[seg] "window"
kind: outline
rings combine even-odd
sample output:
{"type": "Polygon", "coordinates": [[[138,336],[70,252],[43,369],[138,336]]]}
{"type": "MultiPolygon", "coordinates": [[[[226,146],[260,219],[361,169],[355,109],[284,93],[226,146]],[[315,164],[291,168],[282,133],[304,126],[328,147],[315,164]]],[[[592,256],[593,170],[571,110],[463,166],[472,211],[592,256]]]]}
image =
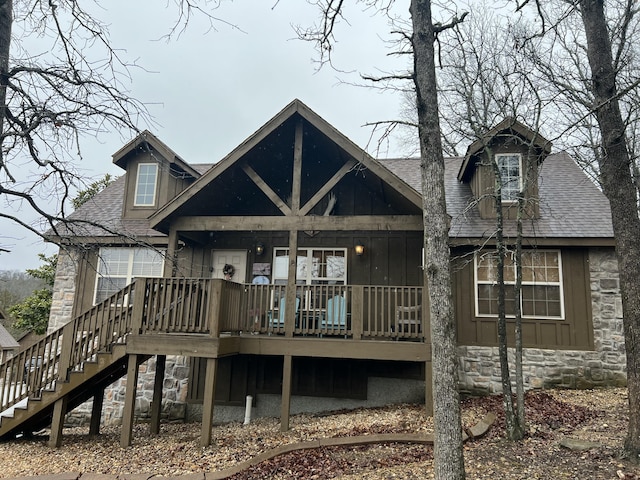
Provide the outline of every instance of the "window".
{"type": "Polygon", "coordinates": [[[154,163],[143,163],[138,165],[134,206],[151,206],[155,205],[155,196],[156,190],[158,165],[154,163]]]}
{"type": "Polygon", "coordinates": [[[98,263],[94,304],[99,303],[128,285],[136,277],[161,277],[163,273],[163,256],[161,252],[148,248],[107,247],[100,249],[98,263]]]}
{"type": "MultiPolygon", "coordinates": [[[[346,284],[346,249],[298,249],[297,254],[297,263],[296,284],[346,284]]],[[[289,250],[285,248],[276,248],[274,251],[274,268],[273,281],[277,284],[285,284],[288,277],[289,250]]]]}
{"type": "Polygon", "coordinates": [[[500,174],[502,199],[503,202],[512,202],[517,201],[519,195],[522,189],[521,162],[521,158],[520,154],[496,154],[496,160],[500,174]]]}
{"type": "MultiPolygon", "coordinates": [[[[522,275],[521,310],[523,318],[556,319],[563,319],[564,315],[561,256],[559,251],[541,251],[537,250],[522,252],[522,275]]],[[[475,254],[476,310],[476,316],[498,316],[497,305],[498,292],[497,277],[497,254],[493,252],[481,252],[475,254]]],[[[514,288],[516,276],[516,271],[513,256],[508,253],[505,257],[504,278],[506,290],[505,305],[507,316],[513,316],[515,312],[514,288]]]]}

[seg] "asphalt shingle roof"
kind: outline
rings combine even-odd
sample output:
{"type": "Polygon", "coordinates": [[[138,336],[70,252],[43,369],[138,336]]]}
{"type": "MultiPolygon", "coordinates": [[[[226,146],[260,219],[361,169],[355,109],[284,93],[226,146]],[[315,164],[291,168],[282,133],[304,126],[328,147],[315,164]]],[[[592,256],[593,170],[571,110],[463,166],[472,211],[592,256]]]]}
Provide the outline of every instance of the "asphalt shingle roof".
{"type": "Polygon", "coordinates": [[[7,350],[16,349],[20,347],[19,343],[14,339],[12,335],[8,332],[4,326],[0,324],[0,350],[7,350]]]}
{"type": "MultiPolygon", "coordinates": [[[[540,218],[523,223],[523,232],[526,237],[547,238],[613,238],[613,232],[609,203],[604,195],[584,173],[568,154],[563,152],[549,155],[542,165],[539,176],[540,218]]],[[[450,236],[454,238],[489,238],[495,229],[495,219],[481,219],[477,208],[469,207],[473,200],[470,184],[458,182],[457,174],[464,158],[447,158],[445,162],[445,183],[447,210],[452,219],[450,236]]],[[[395,159],[380,161],[384,165],[415,189],[421,192],[421,182],[420,159],[395,159]]],[[[506,222],[505,227],[505,235],[515,237],[515,222],[506,222]]]]}
{"type": "MultiPolygon", "coordinates": [[[[538,238],[613,238],[610,209],[607,199],[566,152],[549,155],[542,165],[539,178],[540,218],[524,223],[524,236],[538,238]]],[[[165,235],[150,228],[148,219],[122,219],[125,178],[123,175],[68,217],[72,220],[88,220],[106,228],[80,223],[58,229],[61,236],[99,237],[110,237],[118,234],[130,237],[164,237],[165,235]]],[[[457,175],[464,158],[457,157],[445,159],[445,179],[447,210],[452,218],[450,236],[454,238],[486,238],[491,236],[495,229],[495,219],[481,219],[477,208],[471,207],[472,195],[469,184],[458,182],[457,175]]],[[[418,192],[421,191],[420,158],[380,160],[380,163],[418,192]]],[[[505,226],[505,236],[515,236],[514,221],[505,226]]],[[[192,165],[198,172],[206,172],[213,164],[192,165]]]]}

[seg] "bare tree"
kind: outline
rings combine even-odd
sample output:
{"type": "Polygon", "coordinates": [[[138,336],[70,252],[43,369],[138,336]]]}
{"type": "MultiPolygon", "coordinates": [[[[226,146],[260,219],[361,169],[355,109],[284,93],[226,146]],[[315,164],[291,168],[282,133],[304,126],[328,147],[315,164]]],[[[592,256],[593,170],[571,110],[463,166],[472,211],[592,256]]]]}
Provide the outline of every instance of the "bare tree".
{"type": "MultiPolygon", "coordinates": [[[[603,190],[610,202],[619,268],[621,293],[622,297],[629,397],[629,421],[628,432],[625,442],[625,451],[633,461],[640,462],[640,284],[637,280],[640,276],[640,218],[638,214],[638,194],[632,176],[632,164],[625,136],[626,129],[618,99],[619,92],[616,83],[617,74],[612,53],[612,46],[602,0],[585,0],[578,2],[587,40],[587,54],[591,71],[590,89],[594,96],[593,110],[596,116],[602,140],[601,151],[598,160],[603,190]]],[[[627,14],[629,18],[637,13],[635,2],[629,0],[627,14]]]]}
{"type": "MultiPolygon", "coordinates": [[[[435,43],[439,34],[463,20],[465,15],[455,16],[448,24],[433,23],[430,0],[412,0],[410,7],[411,20],[410,34],[401,28],[398,32],[401,38],[398,54],[411,54],[413,61],[413,71],[379,77],[365,76],[368,81],[376,82],[411,81],[416,93],[414,108],[417,113],[417,124],[420,146],[422,179],[424,228],[426,261],[424,271],[424,283],[429,293],[432,347],[433,383],[434,415],[434,448],[435,478],[439,480],[465,479],[462,439],[461,415],[459,398],[456,325],[454,316],[451,285],[450,254],[448,242],[450,220],[446,211],[444,184],[444,162],[439,121],[436,73],[435,43]]],[[[321,13],[319,24],[311,28],[298,30],[299,37],[315,43],[320,53],[320,62],[330,63],[335,24],[343,18],[344,1],[340,0],[320,0],[315,2],[321,13]]],[[[360,3],[387,14],[394,1],[367,0],[360,3]]],[[[390,129],[396,125],[392,122],[390,129]]]]}
{"type": "MultiPolygon", "coordinates": [[[[120,132],[127,139],[140,128],[153,123],[143,103],[130,96],[124,84],[137,65],[121,57],[122,52],[111,45],[107,27],[98,20],[95,14],[99,4],[72,0],[30,0],[18,2],[0,0],[0,203],[0,217],[42,237],[45,229],[73,228],[73,223],[67,219],[67,201],[76,189],[87,186],[79,169],[82,159],[81,145],[83,137],[92,138],[106,132],[120,132]],[[41,225],[33,225],[29,219],[42,218],[41,225]],[[19,216],[15,212],[14,206],[23,208],[19,216]]],[[[172,0],[176,19],[166,38],[180,34],[194,14],[204,15],[212,22],[221,21],[210,14],[218,3],[205,0],[172,0]]],[[[82,223],[92,223],[85,219],[82,223]]]]}
{"type": "Polygon", "coordinates": [[[533,33],[537,38],[545,38],[545,48],[528,49],[549,89],[555,92],[555,103],[564,107],[568,138],[579,139],[584,162],[591,164],[611,207],[622,300],[629,397],[629,426],[624,448],[630,460],[640,462],[640,298],[640,284],[636,281],[640,274],[640,219],[638,210],[637,167],[635,160],[636,147],[637,120],[634,115],[639,83],[636,39],[640,26],[637,3],[631,0],[583,0],[576,2],[543,2],[523,1],[519,8],[531,6],[542,21],[533,33]]]}

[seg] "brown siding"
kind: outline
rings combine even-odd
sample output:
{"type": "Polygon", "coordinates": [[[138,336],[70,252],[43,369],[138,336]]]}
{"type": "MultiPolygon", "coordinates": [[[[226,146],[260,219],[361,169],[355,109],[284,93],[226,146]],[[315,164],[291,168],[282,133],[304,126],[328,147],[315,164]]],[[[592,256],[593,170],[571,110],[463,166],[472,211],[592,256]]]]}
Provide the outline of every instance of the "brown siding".
{"type": "MultiPolygon", "coordinates": [[[[418,286],[422,284],[421,258],[422,254],[422,232],[362,232],[357,234],[347,233],[343,234],[323,232],[311,237],[301,232],[298,239],[299,248],[328,247],[347,248],[348,283],[354,285],[397,285],[418,286]],[[365,253],[361,256],[356,256],[353,247],[360,242],[365,246],[365,253]]],[[[256,262],[272,264],[273,260],[273,249],[277,247],[286,247],[288,243],[288,234],[281,232],[256,232],[220,233],[216,232],[208,245],[204,247],[205,252],[196,258],[208,261],[211,249],[246,249],[249,253],[246,279],[251,279],[252,264],[256,262]],[[266,247],[263,256],[255,256],[254,247],[259,241],[266,247]]],[[[203,276],[209,276],[208,272],[204,271],[203,276]]]]}
{"type": "MultiPolygon", "coordinates": [[[[482,218],[496,218],[495,203],[493,196],[495,189],[495,177],[493,166],[488,162],[488,153],[482,153],[479,157],[477,167],[471,180],[471,187],[475,198],[479,199],[478,208],[482,218]]],[[[528,154],[526,146],[512,145],[491,145],[490,155],[505,153],[520,153],[522,156],[524,172],[528,167],[532,169],[530,173],[531,177],[529,188],[525,194],[526,198],[530,200],[526,207],[526,215],[530,218],[539,218],[538,185],[538,172],[539,168],[537,156],[528,154]]],[[[506,219],[515,219],[517,212],[516,205],[503,205],[503,213],[506,219]]]]}
{"type": "Polygon", "coordinates": [[[161,207],[170,201],[189,185],[194,180],[185,178],[178,172],[173,171],[173,167],[168,160],[163,157],[155,150],[150,147],[150,151],[143,151],[139,153],[131,154],[131,159],[127,162],[126,173],[126,183],[124,197],[124,204],[123,218],[147,218],[161,207]],[[156,204],[153,206],[134,206],[138,166],[140,163],[154,163],[158,164],[158,173],[156,189],[156,204]]]}
{"type": "MultiPolygon", "coordinates": [[[[588,249],[584,248],[561,249],[565,314],[565,320],[531,319],[523,319],[523,341],[525,347],[572,349],[590,350],[594,348],[592,322],[590,283],[588,264],[588,249]]],[[[462,251],[457,251],[453,269],[454,293],[458,331],[458,344],[466,345],[497,346],[497,318],[475,317],[474,265],[472,252],[465,256],[462,251]]],[[[513,345],[514,321],[508,319],[508,342],[513,345]]]]}

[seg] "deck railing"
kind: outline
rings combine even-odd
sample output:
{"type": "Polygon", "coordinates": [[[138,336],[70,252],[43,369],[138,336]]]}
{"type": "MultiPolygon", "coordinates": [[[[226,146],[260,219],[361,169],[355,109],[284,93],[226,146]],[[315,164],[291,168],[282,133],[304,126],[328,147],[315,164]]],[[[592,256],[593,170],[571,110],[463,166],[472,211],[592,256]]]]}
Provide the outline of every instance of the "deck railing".
{"type": "Polygon", "coordinates": [[[130,332],[132,310],[128,303],[135,293],[133,283],[87,311],[63,327],[49,334],[42,339],[22,350],[0,365],[0,413],[31,396],[39,396],[43,390],[53,389],[57,381],[66,379],[70,370],[81,370],[84,362],[94,360],[98,351],[107,351],[114,343],[123,342],[126,334],[130,332]]]}
{"type": "MultiPolygon", "coordinates": [[[[265,285],[243,284],[213,279],[149,278],[137,280],[145,291],[143,297],[137,297],[140,307],[134,311],[139,312],[139,333],[204,333],[216,336],[222,333],[243,333],[286,334],[286,285],[265,285]]],[[[342,336],[354,338],[406,338],[423,340],[426,327],[423,323],[422,288],[415,286],[301,285],[297,285],[295,295],[295,310],[292,335],[342,336]]]]}

